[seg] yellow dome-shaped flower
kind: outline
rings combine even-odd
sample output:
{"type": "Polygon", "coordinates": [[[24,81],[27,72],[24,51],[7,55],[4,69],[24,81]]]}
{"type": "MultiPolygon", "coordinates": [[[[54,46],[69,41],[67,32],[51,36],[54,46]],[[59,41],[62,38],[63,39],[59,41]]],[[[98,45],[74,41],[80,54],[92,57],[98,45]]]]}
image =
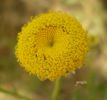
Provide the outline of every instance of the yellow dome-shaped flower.
{"type": "Polygon", "coordinates": [[[78,68],[83,64],[84,59],[86,56],[88,49],[88,39],[87,34],[83,29],[81,25],[74,17],[64,13],[60,12],[47,12],[49,13],[42,14],[32,19],[28,24],[23,27],[21,32],[19,33],[18,34],[18,41],[16,47],[16,51],[15,53],[18,60],[20,64],[24,67],[26,71],[32,73],[30,74],[36,75],[42,80],[48,79],[50,80],[54,80],[61,77],[61,76],[65,76],[71,72],[75,71],[78,68]]]}

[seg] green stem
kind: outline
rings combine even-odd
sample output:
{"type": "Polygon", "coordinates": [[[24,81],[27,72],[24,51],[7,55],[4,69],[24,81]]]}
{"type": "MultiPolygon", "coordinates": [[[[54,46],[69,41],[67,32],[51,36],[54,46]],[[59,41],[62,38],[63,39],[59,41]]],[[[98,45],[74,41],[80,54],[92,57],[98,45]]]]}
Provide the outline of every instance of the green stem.
{"type": "Polygon", "coordinates": [[[52,100],[58,100],[60,89],[60,87],[61,79],[58,79],[56,80],[54,86],[55,84],[54,89],[52,95],[52,100]]]}
{"type": "Polygon", "coordinates": [[[1,92],[14,96],[23,100],[30,100],[30,99],[24,96],[23,96],[20,94],[16,92],[12,91],[6,90],[0,87],[0,92],[1,92]]]}

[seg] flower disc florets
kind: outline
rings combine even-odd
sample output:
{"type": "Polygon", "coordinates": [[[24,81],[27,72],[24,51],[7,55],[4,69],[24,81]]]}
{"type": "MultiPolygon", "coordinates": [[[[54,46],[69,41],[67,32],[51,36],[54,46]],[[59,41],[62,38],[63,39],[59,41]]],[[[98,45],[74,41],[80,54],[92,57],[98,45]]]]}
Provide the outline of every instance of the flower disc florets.
{"type": "Polygon", "coordinates": [[[61,77],[62,76],[64,76],[74,71],[82,65],[87,53],[88,49],[88,41],[87,34],[83,29],[80,23],[73,17],[67,14],[60,12],[50,12],[48,13],[42,14],[33,18],[28,24],[23,27],[21,32],[19,33],[18,34],[18,40],[15,53],[17,58],[20,63],[25,69],[26,71],[38,76],[41,80],[49,79],[50,80],[54,80],[61,77]]]}

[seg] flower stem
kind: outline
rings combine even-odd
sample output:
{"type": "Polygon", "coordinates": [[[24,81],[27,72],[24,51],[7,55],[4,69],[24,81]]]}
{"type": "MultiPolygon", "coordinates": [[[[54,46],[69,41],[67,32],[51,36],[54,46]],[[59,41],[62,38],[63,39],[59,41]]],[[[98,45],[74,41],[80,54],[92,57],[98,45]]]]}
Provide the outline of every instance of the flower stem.
{"type": "Polygon", "coordinates": [[[54,86],[55,84],[54,89],[52,95],[52,100],[59,100],[58,97],[59,97],[60,87],[61,79],[58,79],[56,80],[54,86]]]}

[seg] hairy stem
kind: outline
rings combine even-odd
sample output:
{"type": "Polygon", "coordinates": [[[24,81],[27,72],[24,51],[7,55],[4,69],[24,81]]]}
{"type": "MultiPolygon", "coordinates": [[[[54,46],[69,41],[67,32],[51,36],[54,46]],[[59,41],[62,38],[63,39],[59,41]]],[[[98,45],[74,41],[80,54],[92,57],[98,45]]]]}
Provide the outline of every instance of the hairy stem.
{"type": "Polygon", "coordinates": [[[59,97],[60,87],[61,79],[58,79],[56,80],[54,86],[55,84],[54,89],[52,95],[52,100],[59,100],[58,97],[59,97]]]}

